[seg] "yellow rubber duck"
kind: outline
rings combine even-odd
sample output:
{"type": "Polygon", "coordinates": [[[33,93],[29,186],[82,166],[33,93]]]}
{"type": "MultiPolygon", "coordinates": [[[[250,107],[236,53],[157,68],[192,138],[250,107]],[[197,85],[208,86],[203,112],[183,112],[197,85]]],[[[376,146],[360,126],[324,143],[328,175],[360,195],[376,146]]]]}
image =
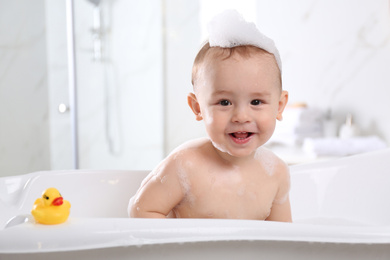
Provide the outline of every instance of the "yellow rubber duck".
{"type": "Polygon", "coordinates": [[[71,205],[68,201],[64,200],[59,191],[55,188],[49,188],[44,191],[41,198],[36,199],[33,208],[31,212],[35,219],[38,223],[50,225],[55,224],[60,224],[66,221],[70,213],[70,209],[71,205]]]}

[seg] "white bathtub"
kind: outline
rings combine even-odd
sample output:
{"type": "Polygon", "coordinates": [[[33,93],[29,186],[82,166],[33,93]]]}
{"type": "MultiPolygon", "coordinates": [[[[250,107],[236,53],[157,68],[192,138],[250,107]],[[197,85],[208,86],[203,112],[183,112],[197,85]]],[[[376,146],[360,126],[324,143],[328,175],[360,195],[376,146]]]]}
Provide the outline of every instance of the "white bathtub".
{"type": "Polygon", "coordinates": [[[20,176],[0,178],[0,259],[178,259],[237,259],[241,258],[294,259],[390,259],[390,148],[382,151],[355,156],[332,161],[291,167],[292,186],[291,199],[294,223],[285,223],[239,220],[191,219],[170,219],[166,220],[144,219],[128,219],[126,211],[129,198],[133,195],[147,172],[133,171],[64,171],[38,172],[20,176]],[[65,198],[72,203],[71,216],[65,224],[49,226],[35,224],[31,221],[5,228],[6,224],[13,216],[29,214],[35,199],[39,197],[42,191],[51,186],[57,187],[65,198]]]}

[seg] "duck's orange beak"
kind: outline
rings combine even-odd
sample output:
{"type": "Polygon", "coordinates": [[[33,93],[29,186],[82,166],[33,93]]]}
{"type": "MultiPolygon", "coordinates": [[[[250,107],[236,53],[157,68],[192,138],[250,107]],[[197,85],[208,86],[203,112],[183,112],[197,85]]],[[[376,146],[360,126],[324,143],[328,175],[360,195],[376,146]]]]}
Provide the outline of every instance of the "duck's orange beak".
{"type": "Polygon", "coordinates": [[[63,204],[63,197],[58,197],[54,199],[52,203],[52,205],[57,206],[59,206],[63,204]]]}

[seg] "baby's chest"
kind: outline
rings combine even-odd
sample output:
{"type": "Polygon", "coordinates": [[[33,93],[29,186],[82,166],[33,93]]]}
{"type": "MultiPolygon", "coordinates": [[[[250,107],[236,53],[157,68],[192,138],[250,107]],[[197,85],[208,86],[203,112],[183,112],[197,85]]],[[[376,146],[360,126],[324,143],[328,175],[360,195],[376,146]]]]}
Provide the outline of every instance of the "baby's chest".
{"type": "Polygon", "coordinates": [[[278,188],[271,182],[258,182],[254,180],[242,181],[244,180],[222,181],[219,182],[217,180],[207,183],[203,183],[203,187],[198,187],[194,186],[192,191],[194,207],[200,215],[199,217],[228,218],[259,219],[264,219],[269,215],[276,192],[278,188]]]}

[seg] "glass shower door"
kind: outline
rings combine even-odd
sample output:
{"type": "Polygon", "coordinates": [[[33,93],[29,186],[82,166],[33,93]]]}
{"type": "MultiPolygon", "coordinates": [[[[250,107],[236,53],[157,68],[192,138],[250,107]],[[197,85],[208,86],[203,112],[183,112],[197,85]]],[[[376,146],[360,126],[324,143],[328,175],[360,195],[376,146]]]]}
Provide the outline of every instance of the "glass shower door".
{"type": "MultiPolygon", "coordinates": [[[[157,1],[90,1],[76,1],[74,8],[78,114],[79,165],[80,169],[151,169],[163,158],[163,97],[161,9],[156,6],[157,1]]],[[[48,60],[50,64],[61,64],[62,66],[51,66],[49,85],[51,110],[55,110],[60,103],[66,103],[68,99],[68,91],[64,91],[66,68],[63,55],[66,51],[62,44],[64,40],[56,26],[64,21],[62,3],[47,0],[48,26],[48,47],[58,46],[50,54],[48,60]],[[57,89],[60,81],[61,91],[57,89]],[[58,52],[58,47],[63,49],[58,52]]],[[[69,131],[64,131],[64,124],[69,124],[69,113],[52,113],[51,121],[63,123],[51,125],[52,169],[63,169],[71,166],[71,161],[61,154],[70,152],[63,149],[70,146],[69,131]]]]}

